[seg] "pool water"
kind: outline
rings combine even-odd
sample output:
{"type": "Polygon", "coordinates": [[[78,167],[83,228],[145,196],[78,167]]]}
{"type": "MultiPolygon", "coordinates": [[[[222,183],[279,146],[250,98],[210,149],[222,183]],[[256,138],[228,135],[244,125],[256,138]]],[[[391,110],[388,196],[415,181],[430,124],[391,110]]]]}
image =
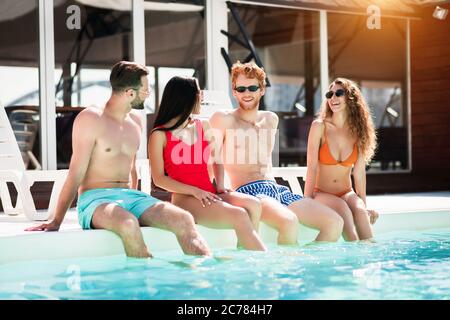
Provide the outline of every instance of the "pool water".
{"type": "Polygon", "coordinates": [[[269,252],[255,252],[227,249],[214,251],[214,258],[202,258],[183,255],[180,251],[154,252],[155,258],[150,260],[130,259],[123,256],[116,256],[81,259],[23,262],[0,265],[0,299],[450,299],[450,229],[432,230],[382,234],[377,237],[377,243],[350,243],[340,242],[332,244],[301,244],[297,247],[269,246],[269,252]]]}

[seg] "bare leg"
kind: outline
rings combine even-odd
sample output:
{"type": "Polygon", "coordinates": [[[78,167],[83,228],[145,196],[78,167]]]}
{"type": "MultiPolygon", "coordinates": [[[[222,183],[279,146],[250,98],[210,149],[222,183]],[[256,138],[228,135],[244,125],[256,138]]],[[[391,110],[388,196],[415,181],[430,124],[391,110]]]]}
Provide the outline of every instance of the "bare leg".
{"type": "Polygon", "coordinates": [[[343,234],[345,241],[354,241],[359,240],[358,236],[354,222],[352,212],[346,202],[342,199],[334,195],[321,192],[319,192],[315,195],[314,199],[329,207],[338,213],[342,217],[344,221],[343,234]]]}
{"type": "Polygon", "coordinates": [[[231,192],[227,193],[218,194],[224,201],[234,206],[241,207],[245,209],[248,213],[254,228],[257,232],[259,228],[259,224],[261,217],[261,213],[262,207],[260,202],[258,198],[252,196],[237,192],[231,192]]]}
{"type": "Polygon", "coordinates": [[[250,219],[246,210],[232,205],[222,201],[213,202],[212,204],[202,208],[201,202],[192,196],[179,194],[174,194],[171,201],[176,205],[192,213],[196,222],[207,227],[223,229],[231,228],[235,230],[239,243],[245,248],[251,250],[266,250],[265,246],[254,229],[250,219]]]}
{"type": "Polygon", "coordinates": [[[363,201],[358,196],[355,192],[350,192],[343,196],[342,199],[345,200],[352,212],[357,232],[360,240],[364,240],[373,238],[373,232],[371,227],[369,214],[363,201]]]}
{"type": "Polygon", "coordinates": [[[91,224],[96,229],[104,229],[112,231],[121,237],[123,242],[125,251],[127,256],[131,257],[146,258],[151,256],[145,244],[139,225],[139,223],[136,217],[121,207],[111,203],[112,204],[105,204],[98,206],[94,212],[91,224]]]}
{"type": "Polygon", "coordinates": [[[184,253],[192,255],[211,255],[210,249],[196,228],[194,221],[190,213],[167,202],[159,202],[144,212],[139,219],[139,223],[143,226],[150,226],[166,230],[173,232],[176,236],[184,253]]]}
{"type": "Polygon", "coordinates": [[[316,239],[316,241],[337,241],[340,237],[343,229],[344,221],[335,211],[317,201],[307,198],[292,203],[287,207],[296,214],[300,222],[306,226],[319,230],[319,234],[316,239]]]}
{"type": "Polygon", "coordinates": [[[297,244],[298,236],[298,220],[295,214],[276,200],[271,198],[261,198],[262,211],[261,220],[278,231],[278,244],[287,245],[297,244]]]}

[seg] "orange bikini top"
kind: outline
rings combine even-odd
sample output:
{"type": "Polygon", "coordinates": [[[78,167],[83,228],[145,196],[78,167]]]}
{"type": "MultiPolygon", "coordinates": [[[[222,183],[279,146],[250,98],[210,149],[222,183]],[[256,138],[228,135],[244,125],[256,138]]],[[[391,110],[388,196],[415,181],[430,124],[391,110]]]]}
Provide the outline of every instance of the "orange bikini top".
{"type": "Polygon", "coordinates": [[[331,153],[331,152],[328,145],[326,136],[326,127],[325,125],[324,134],[324,142],[320,148],[319,151],[319,162],[320,164],[329,165],[338,165],[338,164],[343,166],[350,167],[356,163],[358,156],[358,152],[356,142],[354,145],[352,152],[349,157],[345,160],[340,162],[335,159],[331,153]]]}

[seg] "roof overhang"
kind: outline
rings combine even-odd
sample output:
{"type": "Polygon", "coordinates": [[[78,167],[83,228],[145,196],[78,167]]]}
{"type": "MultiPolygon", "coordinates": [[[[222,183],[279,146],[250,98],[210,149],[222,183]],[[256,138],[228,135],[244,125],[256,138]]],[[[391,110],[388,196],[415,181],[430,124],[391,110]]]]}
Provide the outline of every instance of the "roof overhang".
{"type": "Polygon", "coordinates": [[[326,11],[369,15],[373,12],[367,9],[371,6],[377,6],[380,10],[382,17],[415,18],[421,18],[421,9],[425,6],[449,3],[450,1],[434,0],[232,0],[229,2],[254,5],[264,5],[315,10],[328,10],[326,11]]]}

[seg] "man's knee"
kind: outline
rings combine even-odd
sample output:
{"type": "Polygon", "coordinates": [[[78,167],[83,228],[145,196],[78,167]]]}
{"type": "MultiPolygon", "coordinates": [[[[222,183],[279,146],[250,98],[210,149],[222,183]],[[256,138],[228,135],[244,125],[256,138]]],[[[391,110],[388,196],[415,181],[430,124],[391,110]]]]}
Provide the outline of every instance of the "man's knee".
{"type": "Polygon", "coordinates": [[[249,204],[245,207],[247,207],[252,219],[255,219],[260,220],[262,211],[262,206],[261,202],[257,199],[256,198],[254,199],[249,199],[249,204]]]}
{"type": "Polygon", "coordinates": [[[298,225],[299,221],[297,217],[293,212],[291,215],[283,216],[279,221],[279,227],[280,231],[290,231],[298,228],[298,225]]]}
{"type": "Polygon", "coordinates": [[[126,218],[120,221],[117,227],[118,233],[122,235],[130,235],[140,230],[140,227],[138,219],[134,216],[130,214],[129,217],[126,218]]]}
{"type": "Polygon", "coordinates": [[[344,225],[344,219],[336,213],[332,215],[327,219],[327,226],[332,229],[339,232],[342,232],[344,225]]]}
{"type": "Polygon", "coordinates": [[[172,206],[169,210],[168,214],[170,215],[169,219],[174,222],[167,227],[172,231],[177,234],[181,234],[186,232],[190,232],[195,229],[195,222],[193,217],[191,213],[181,208],[174,206],[172,206]]]}
{"type": "Polygon", "coordinates": [[[254,211],[256,211],[260,213],[262,210],[262,205],[260,200],[256,198],[251,198],[247,201],[249,201],[249,208],[254,211]]]}
{"type": "Polygon", "coordinates": [[[185,210],[181,209],[180,210],[177,215],[179,219],[181,225],[185,228],[192,228],[195,226],[195,222],[193,217],[192,214],[185,210]]]}

